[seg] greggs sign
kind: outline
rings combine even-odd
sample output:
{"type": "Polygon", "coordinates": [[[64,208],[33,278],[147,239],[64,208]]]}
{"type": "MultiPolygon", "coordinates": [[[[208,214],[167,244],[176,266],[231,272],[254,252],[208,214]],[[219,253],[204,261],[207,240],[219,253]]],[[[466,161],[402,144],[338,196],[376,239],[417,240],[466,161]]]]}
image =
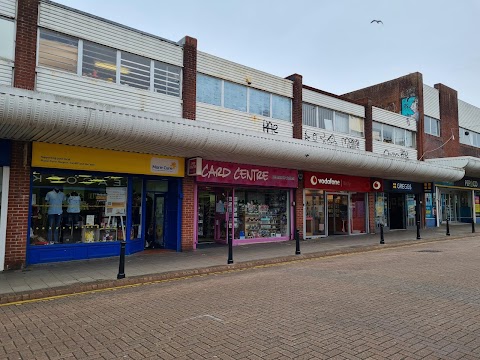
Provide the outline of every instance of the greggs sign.
{"type": "Polygon", "coordinates": [[[374,189],[370,178],[335,174],[308,172],[304,172],[304,188],[340,191],[351,191],[362,192],[381,191],[381,186],[374,189]]]}

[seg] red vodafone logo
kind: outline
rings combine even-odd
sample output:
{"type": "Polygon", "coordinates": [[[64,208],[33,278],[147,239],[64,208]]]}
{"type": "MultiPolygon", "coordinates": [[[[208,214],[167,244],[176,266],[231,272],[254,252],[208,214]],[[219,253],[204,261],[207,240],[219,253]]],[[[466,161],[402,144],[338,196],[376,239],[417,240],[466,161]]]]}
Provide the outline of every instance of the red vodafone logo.
{"type": "Polygon", "coordinates": [[[373,180],[372,183],[372,189],[375,191],[382,191],[383,185],[381,180],[373,180]]]}

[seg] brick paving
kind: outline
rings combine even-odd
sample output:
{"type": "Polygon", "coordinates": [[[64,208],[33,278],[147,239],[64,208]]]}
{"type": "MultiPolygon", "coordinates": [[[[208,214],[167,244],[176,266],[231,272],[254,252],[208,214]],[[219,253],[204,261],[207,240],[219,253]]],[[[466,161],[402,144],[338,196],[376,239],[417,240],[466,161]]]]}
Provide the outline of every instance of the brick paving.
{"type": "Polygon", "coordinates": [[[115,290],[19,305],[0,306],[0,359],[286,359],[480,359],[480,301],[479,280],[480,240],[478,236],[442,242],[433,242],[412,246],[286,263],[279,265],[115,290]]]}
{"type": "MultiPolygon", "coordinates": [[[[4,303],[103,288],[169,278],[200,273],[225,270],[226,266],[227,246],[200,249],[196,251],[179,253],[154,251],[137,253],[126,258],[126,279],[116,280],[118,269],[118,257],[36,265],[30,266],[26,269],[0,273],[0,304],[4,303]]],[[[227,267],[237,268],[307,257],[316,257],[339,253],[362,251],[379,247],[379,234],[374,234],[355,236],[338,236],[301,242],[302,256],[294,256],[295,246],[294,241],[239,246],[234,248],[234,256],[235,264],[227,267]]],[[[394,231],[385,233],[385,244],[381,247],[397,246],[411,243],[477,236],[471,232],[471,225],[467,224],[451,225],[451,237],[445,237],[445,227],[421,230],[422,240],[416,240],[416,231],[394,231]]]]}

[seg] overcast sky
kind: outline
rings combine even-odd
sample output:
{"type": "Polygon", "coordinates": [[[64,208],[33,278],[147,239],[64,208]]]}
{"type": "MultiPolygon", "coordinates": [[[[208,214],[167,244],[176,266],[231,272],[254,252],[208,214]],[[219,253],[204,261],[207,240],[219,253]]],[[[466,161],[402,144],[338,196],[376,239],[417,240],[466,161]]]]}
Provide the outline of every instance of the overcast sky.
{"type": "Polygon", "coordinates": [[[303,83],[336,94],[341,94],[418,71],[423,74],[424,83],[432,87],[437,83],[442,83],[457,90],[461,99],[480,108],[480,94],[478,90],[480,79],[480,1],[476,0],[297,0],[136,0],[56,0],[58,2],[176,42],[187,35],[197,38],[199,50],[282,77],[297,73],[303,75],[303,83]],[[373,19],[382,20],[383,24],[371,23],[373,19]]]}

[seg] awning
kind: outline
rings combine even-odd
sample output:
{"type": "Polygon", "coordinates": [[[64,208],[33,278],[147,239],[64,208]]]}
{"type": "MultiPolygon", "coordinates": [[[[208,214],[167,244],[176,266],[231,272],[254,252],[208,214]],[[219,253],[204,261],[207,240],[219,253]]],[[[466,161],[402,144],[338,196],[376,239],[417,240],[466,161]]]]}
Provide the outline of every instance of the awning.
{"type": "Polygon", "coordinates": [[[464,177],[464,169],[428,163],[420,161],[389,157],[385,155],[334,146],[314,144],[307,141],[272,135],[223,126],[207,122],[195,121],[158,114],[111,106],[48,94],[13,88],[6,86],[0,86],[0,138],[28,141],[36,141],[153,154],[178,156],[187,158],[199,156],[208,159],[286,168],[371,177],[422,182],[431,181],[455,181],[464,177]]]}
{"type": "Polygon", "coordinates": [[[469,156],[462,156],[458,157],[454,157],[438,158],[424,160],[430,164],[434,164],[442,166],[449,166],[464,169],[465,172],[465,176],[474,177],[480,178],[480,158],[469,156]]]}

